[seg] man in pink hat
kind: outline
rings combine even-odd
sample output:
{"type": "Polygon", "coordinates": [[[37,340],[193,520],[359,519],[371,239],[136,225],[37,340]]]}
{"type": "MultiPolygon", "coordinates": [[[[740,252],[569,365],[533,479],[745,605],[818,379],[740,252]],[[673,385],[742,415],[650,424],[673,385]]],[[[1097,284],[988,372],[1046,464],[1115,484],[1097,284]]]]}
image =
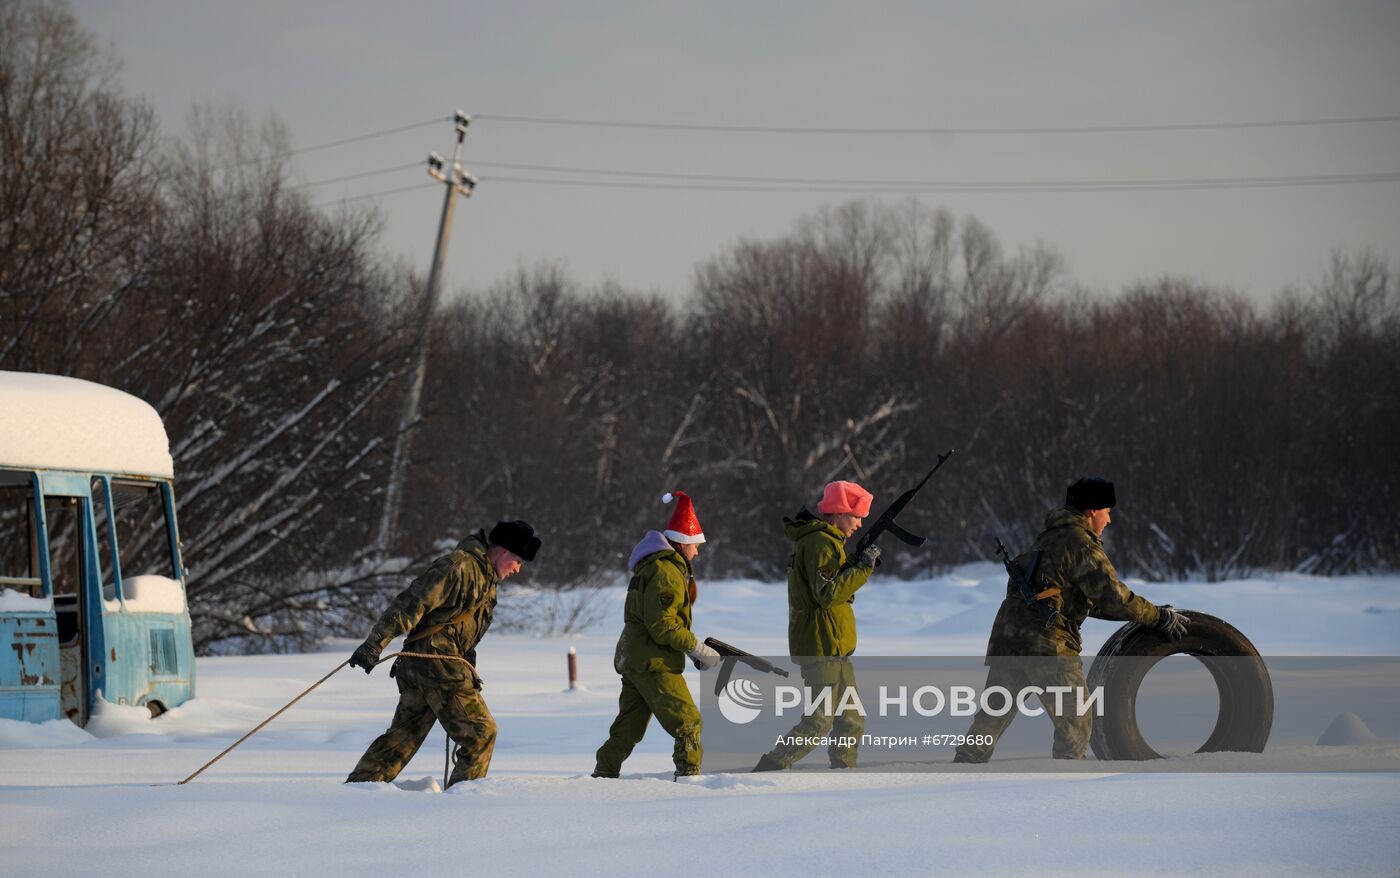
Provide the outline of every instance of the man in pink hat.
{"type": "Polygon", "coordinates": [[[697,593],[691,565],[705,539],[689,496],[680,491],[663,495],[663,503],[677,502],[665,531],[649,531],[632,551],[628,566],[633,572],[624,606],[624,627],[616,648],[614,666],[622,678],[618,717],[611,725],[607,741],[597,750],[593,777],[618,777],[623,762],[641,740],[652,715],[675,740],[673,755],[676,777],[699,774],[701,762],[701,716],[681,675],[688,656],[703,670],[719,662],[720,656],[691,632],[692,609],[697,593]]]}
{"type": "MultiPolygon", "coordinates": [[[[794,544],[788,574],[790,655],[801,669],[805,686],[814,694],[830,688],[832,709],[840,707],[845,691],[855,687],[854,670],[849,658],[856,648],[856,624],[852,605],[856,593],[868,580],[881,553],[874,544],[848,562],[844,544],[860,527],[870,508],[874,496],[854,482],[836,481],[826,485],[815,517],[805,508],[794,518],[784,518],[784,534],[794,544]]],[[[833,741],[858,741],[864,727],[863,717],[852,707],[834,714],[818,707],[802,719],[775,748],[761,758],[754,771],[787,769],[815,749],[812,741],[828,737],[833,741]]],[[[857,758],[856,746],[849,743],[833,743],[828,750],[831,768],[855,767],[857,758]]]]}

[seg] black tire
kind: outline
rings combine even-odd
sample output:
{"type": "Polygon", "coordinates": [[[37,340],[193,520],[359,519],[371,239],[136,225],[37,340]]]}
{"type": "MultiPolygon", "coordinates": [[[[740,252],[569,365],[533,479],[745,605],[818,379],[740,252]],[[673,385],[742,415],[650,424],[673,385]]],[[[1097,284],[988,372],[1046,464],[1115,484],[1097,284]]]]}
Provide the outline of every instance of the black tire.
{"type": "Polygon", "coordinates": [[[1088,688],[1104,687],[1104,715],[1095,721],[1090,740],[1094,755],[1101,760],[1146,760],[1162,758],[1143,738],[1136,719],[1136,696],[1144,678],[1157,661],[1168,656],[1185,654],[1197,657],[1216,680],[1221,708],[1213,731],[1197,752],[1262,752],[1270,734],[1273,717],[1273,692],[1268,670],[1254,645],[1237,629],[1217,617],[1194,611],[1182,611],[1189,621],[1186,636],[1174,642],[1155,629],[1132,622],[1122,627],[1103,645],[1087,676],[1088,688]],[[1126,658],[1143,658],[1140,662],[1115,660],[1126,658]]]}
{"type": "Polygon", "coordinates": [[[145,705],[151,718],[157,718],[166,712],[166,708],[160,701],[147,701],[145,705]]]}

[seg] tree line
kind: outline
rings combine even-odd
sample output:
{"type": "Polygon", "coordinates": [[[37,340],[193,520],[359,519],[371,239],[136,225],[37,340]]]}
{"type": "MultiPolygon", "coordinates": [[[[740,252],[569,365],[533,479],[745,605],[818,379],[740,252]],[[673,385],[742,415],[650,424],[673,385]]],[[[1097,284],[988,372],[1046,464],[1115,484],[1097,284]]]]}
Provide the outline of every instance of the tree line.
{"type": "Polygon", "coordinates": [[[676,303],[615,288],[583,289],[557,267],[536,267],[448,307],[433,342],[430,401],[414,476],[413,533],[430,533],[495,508],[527,514],[542,527],[549,545],[536,574],[556,584],[617,577],[635,538],[666,520],[659,494],[678,487],[693,494],[709,541],[699,563],[711,574],[780,579],[788,556],[780,519],[814,503],[828,479],[855,479],[875,491],[877,510],[919,479],[948,447],[957,452],[900,520],[931,543],[913,552],[890,540],[889,569],[910,576],[991,554],[993,536],[1024,545],[1076,477],[1094,473],[1116,481],[1121,502],[1108,540],[1124,571],[1152,578],[1225,578],[1265,569],[1335,574],[1395,567],[1400,553],[1394,437],[1400,432],[1400,287],[1393,269],[1376,253],[1336,254],[1312,284],[1262,306],[1198,281],[1169,277],[1138,283],[1110,296],[1085,292],[1046,246],[1007,254],[983,224],[920,206],[854,202],[820,211],[780,238],[739,242],[700,266],[692,294],[676,303]]]}
{"type": "Polygon", "coordinates": [[[691,492],[709,540],[699,560],[703,575],[781,578],[787,556],[780,519],[815,501],[826,480],[855,479],[875,491],[877,509],[923,475],[941,450],[958,450],[901,521],[931,541],[918,552],[891,545],[887,570],[909,576],[989,555],[992,536],[1024,544],[1073,478],[1092,473],[1115,480],[1121,502],[1108,540],[1121,569],[1141,576],[1222,578],[1265,569],[1332,574],[1395,568],[1400,557],[1394,437],[1400,434],[1400,283],[1384,255],[1337,252],[1310,282],[1261,305],[1192,278],[1158,277],[1109,295],[1084,290],[1049,246],[1007,252],[984,224],[918,204],[841,203],[802,219],[785,235],[735,242],[698,266],[692,288],[679,300],[608,284],[586,289],[558,265],[533,265],[480,291],[451,296],[431,325],[429,370],[392,560],[369,556],[411,363],[422,281],[376,250],[377,215],[367,210],[318,211],[291,181],[289,131],[275,120],[256,122],[235,106],[197,108],[179,136],[163,136],[148,104],[121,92],[116,65],[62,3],[0,0],[0,369],[68,374],[123,388],[156,406],[171,437],[196,639],[201,650],[296,647],[328,633],[357,633],[417,566],[464,533],[502,517],[526,517],[542,531],[546,547],[524,581],[542,597],[510,601],[503,622],[568,627],[584,612],[556,591],[617,581],[634,540],[665,521],[664,490],[691,492]]]}
{"type": "Polygon", "coordinates": [[[409,279],[374,252],[376,218],[368,212],[323,213],[289,183],[289,132],[274,120],[257,123],[236,106],[196,107],[180,136],[164,137],[148,104],[121,92],[116,58],[99,48],[65,4],[4,0],[0,10],[0,369],[70,375],[112,385],[146,400],[160,412],[170,437],[186,562],[192,568],[188,596],[198,644],[205,650],[223,642],[293,643],[316,637],[346,614],[343,605],[375,600],[383,583],[368,575],[354,547],[367,545],[375,494],[383,483],[404,365],[409,279]]]}

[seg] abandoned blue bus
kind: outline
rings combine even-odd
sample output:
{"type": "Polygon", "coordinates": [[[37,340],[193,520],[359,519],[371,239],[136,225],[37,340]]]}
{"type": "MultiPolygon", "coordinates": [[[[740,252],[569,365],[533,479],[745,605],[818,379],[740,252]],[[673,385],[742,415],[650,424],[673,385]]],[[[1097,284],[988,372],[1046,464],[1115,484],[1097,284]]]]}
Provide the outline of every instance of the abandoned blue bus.
{"type": "Polygon", "coordinates": [[[0,371],[0,718],[41,722],[65,717],[84,726],[99,701],[145,707],[155,716],[193,697],[195,679],[191,630],[173,489],[173,465],[167,436],[157,412],[143,400],[109,387],[72,378],[0,371]]]}

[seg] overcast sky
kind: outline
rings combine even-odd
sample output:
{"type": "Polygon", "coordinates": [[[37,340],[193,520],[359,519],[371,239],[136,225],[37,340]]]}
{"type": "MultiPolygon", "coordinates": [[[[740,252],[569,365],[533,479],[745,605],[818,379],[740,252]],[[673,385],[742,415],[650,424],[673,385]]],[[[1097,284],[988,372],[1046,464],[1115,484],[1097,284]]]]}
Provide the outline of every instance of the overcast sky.
{"type": "MultiPolygon", "coordinates": [[[[458,204],[445,277],[446,289],[483,288],[519,266],[555,260],[586,285],[612,279],[629,288],[681,296],[690,288],[695,265],[741,238],[780,236],[803,214],[862,193],[609,188],[523,182],[506,178],[665,181],[505,168],[503,163],[643,172],[821,180],[968,181],[1086,181],[1400,174],[1400,123],[1069,134],[829,134],[678,130],[533,124],[499,118],[513,116],[716,126],[894,129],[1094,127],[1325,119],[1400,115],[1400,3],[1394,2],[862,2],[549,3],[76,0],[78,18],[123,57],[125,88],[150,99],[168,131],[177,132],[194,101],[235,101],[256,115],[277,114],[302,148],[467,111],[477,117],[467,136],[464,166],[483,180],[473,197],[458,204]]],[[[1102,291],[1167,273],[1196,277],[1263,299],[1318,275],[1332,249],[1371,247],[1400,260],[1400,183],[1388,182],[1171,191],[916,193],[919,201],[983,220],[1009,248],[1043,241],[1063,253],[1076,279],[1102,291]]],[[[450,157],[455,135],[449,121],[295,157],[300,181],[308,182],[421,162],[432,149],[450,157]]],[[[426,271],[441,209],[442,189],[426,187],[378,198],[385,220],[383,249],[426,271]]],[[[422,166],[311,189],[316,203],[430,182],[422,166]]],[[[868,197],[895,203],[910,196],[881,192],[868,197]]]]}

